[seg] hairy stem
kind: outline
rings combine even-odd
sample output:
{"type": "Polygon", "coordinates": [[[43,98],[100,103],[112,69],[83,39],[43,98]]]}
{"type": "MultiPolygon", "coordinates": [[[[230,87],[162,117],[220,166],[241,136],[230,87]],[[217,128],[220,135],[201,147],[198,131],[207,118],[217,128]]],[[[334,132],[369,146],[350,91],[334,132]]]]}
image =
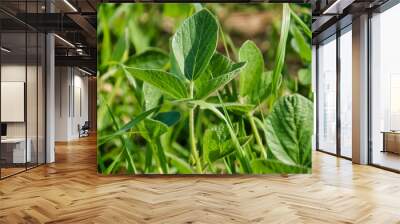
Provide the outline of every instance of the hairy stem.
{"type": "Polygon", "coordinates": [[[256,125],[253,117],[251,113],[249,113],[251,112],[247,113],[247,117],[249,121],[257,143],[259,146],[261,150],[261,154],[263,158],[263,159],[267,159],[267,155],[264,147],[260,136],[256,125]]]}
{"type": "MultiPolygon", "coordinates": [[[[195,128],[194,119],[194,113],[195,107],[191,108],[190,107],[189,116],[189,130],[191,150],[191,153],[195,160],[197,172],[201,174],[202,172],[202,167],[201,163],[196,146],[195,128]]],[[[190,97],[193,98],[194,94],[194,83],[192,80],[190,83],[190,97]]]]}

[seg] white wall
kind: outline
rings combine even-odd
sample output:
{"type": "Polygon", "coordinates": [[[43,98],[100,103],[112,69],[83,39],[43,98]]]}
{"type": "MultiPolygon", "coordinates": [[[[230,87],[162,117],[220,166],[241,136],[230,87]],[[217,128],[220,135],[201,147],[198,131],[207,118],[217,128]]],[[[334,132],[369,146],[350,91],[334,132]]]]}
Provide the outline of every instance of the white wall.
{"type": "Polygon", "coordinates": [[[55,141],[67,141],[79,138],[78,125],[83,125],[88,119],[88,78],[81,72],[78,69],[70,67],[56,67],[56,75],[55,108],[55,125],[56,129],[55,136],[55,141]]]}

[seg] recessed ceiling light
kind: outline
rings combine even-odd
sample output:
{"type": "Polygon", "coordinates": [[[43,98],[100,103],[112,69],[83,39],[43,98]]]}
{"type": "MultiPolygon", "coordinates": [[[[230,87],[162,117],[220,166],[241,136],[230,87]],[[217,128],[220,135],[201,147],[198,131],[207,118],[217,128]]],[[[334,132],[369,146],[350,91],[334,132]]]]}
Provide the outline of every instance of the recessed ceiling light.
{"type": "Polygon", "coordinates": [[[67,0],[63,0],[65,4],[67,4],[74,12],[78,12],[78,10],[67,0]]]}
{"type": "Polygon", "coordinates": [[[70,42],[60,36],[56,34],[53,35],[68,45],[73,48],[75,48],[75,45],[74,45],[70,42]]]}
{"type": "Polygon", "coordinates": [[[79,70],[84,73],[88,75],[93,75],[91,73],[85,70],[78,67],[78,71],[79,70]]]}
{"type": "Polygon", "coordinates": [[[12,51],[4,47],[1,47],[1,49],[0,47],[1,51],[3,51],[7,53],[10,53],[12,51]]]}
{"type": "Polygon", "coordinates": [[[344,9],[346,8],[354,2],[354,0],[336,0],[325,10],[324,10],[322,14],[325,15],[334,14],[339,15],[337,14],[342,14],[344,9]]]}

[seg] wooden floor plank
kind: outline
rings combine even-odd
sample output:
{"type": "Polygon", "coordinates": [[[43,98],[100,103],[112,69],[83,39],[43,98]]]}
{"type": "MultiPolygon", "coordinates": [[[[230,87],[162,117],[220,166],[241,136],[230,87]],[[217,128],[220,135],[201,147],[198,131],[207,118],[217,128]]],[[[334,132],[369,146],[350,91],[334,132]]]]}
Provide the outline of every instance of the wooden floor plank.
{"type": "Polygon", "coordinates": [[[290,175],[286,177],[279,175],[258,176],[212,177],[144,177],[120,176],[108,177],[96,174],[96,137],[91,137],[66,144],[56,144],[56,163],[40,167],[0,181],[0,223],[400,223],[400,175],[368,166],[355,165],[348,161],[318,152],[313,153],[313,173],[309,175],[290,175]]]}

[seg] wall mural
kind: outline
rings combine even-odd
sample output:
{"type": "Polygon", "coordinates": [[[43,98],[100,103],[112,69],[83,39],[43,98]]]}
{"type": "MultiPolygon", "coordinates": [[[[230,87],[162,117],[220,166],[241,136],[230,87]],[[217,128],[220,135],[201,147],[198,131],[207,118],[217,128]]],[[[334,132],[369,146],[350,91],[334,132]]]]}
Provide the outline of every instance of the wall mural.
{"type": "Polygon", "coordinates": [[[97,157],[99,173],[107,175],[112,174],[236,174],[311,173],[311,149],[313,129],[313,93],[311,87],[311,10],[309,4],[219,4],[215,3],[201,4],[142,4],[128,3],[120,4],[104,3],[99,5],[97,34],[98,44],[98,141],[97,157]]]}

